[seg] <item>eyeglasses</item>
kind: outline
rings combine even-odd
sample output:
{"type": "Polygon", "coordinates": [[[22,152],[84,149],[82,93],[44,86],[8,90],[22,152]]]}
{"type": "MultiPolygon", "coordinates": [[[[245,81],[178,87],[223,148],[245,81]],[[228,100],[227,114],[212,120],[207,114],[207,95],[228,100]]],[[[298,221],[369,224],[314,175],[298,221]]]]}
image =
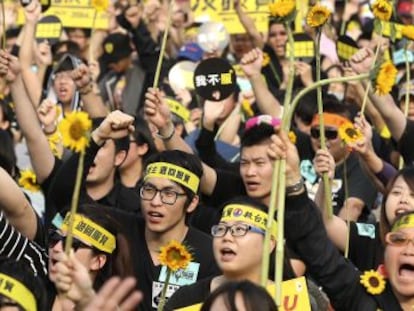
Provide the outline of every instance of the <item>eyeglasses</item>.
{"type": "MultiPolygon", "coordinates": [[[[338,131],[335,129],[325,129],[325,131],[324,131],[326,139],[331,140],[333,140],[337,138],[338,136],[338,131]]],[[[311,137],[317,139],[321,138],[320,137],[320,130],[317,128],[311,128],[310,133],[311,137]]]]}
{"type": "Polygon", "coordinates": [[[18,303],[14,302],[16,301],[11,300],[8,298],[0,296],[0,308],[14,307],[18,309],[16,310],[23,310],[18,303]]]}
{"type": "MultiPolygon", "coordinates": [[[[48,240],[48,244],[49,248],[53,248],[60,240],[64,245],[66,242],[66,236],[64,236],[60,234],[55,230],[51,230],[49,231],[48,240]]],[[[88,245],[81,241],[73,237],[72,243],[72,247],[75,252],[80,248],[88,248],[92,249],[93,247],[88,245]]]]}
{"type": "Polygon", "coordinates": [[[249,225],[241,223],[237,223],[232,225],[220,224],[212,226],[211,231],[212,236],[215,237],[221,237],[225,236],[228,231],[230,230],[230,234],[234,237],[238,237],[245,236],[249,231],[262,234],[264,235],[265,233],[262,229],[249,225]]]}
{"type": "Polygon", "coordinates": [[[165,204],[171,205],[175,204],[176,201],[179,196],[186,196],[186,193],[179,193],[173,190],[166,188],[161,189],[157,189],[156,187],[149,185],[143,185],[140,189],[140,197],[144,200],[149,201],[153,200],[157,193],[160,192],[161,202],[165,204]]]}
{"type": "Polygon", "coordinates": [[[401,232],[390,232],[386,234],[385,239],[387,244],[395,246],[406,246],[410,242],[414,244],[414,238],[411,238],[411,239],[405,234],[401,232]]]}

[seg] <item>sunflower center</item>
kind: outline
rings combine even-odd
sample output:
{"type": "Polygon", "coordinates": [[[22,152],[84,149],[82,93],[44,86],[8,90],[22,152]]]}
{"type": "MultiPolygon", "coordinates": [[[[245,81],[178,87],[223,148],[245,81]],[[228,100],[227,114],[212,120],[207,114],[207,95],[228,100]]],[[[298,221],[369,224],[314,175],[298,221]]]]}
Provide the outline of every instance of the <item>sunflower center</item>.
{"type": "Polygon", "coordinates": [[[316,11],[314,15],[315,22],[316,20],[317,22],[318,23],[323,23],[326,17],[325,13],[322,11],[316,11]]]}
{"type": "Polygon", "coordinates": [[[377,277],[375,277],[373,276],[369,278],[369,282],[370,286],[374,287],[378,287],[380,283],[377,277]]]}
{"type": "Polygon", "coordinates": [[[173,261],[179,261],[181,259],[181,255],[179,251],[180,250],[174,249],[172,250],[170,250],[167,255],[167,260],[168,262],[173,261]]]}
{"type": "Polygon", "coordinates": [[[69,129],[70,136],[75,140],[79,140],[83,135],[84,137],[84,130],[82,124],[82,122],[80,122],[77,120],[71,124],[71,125],[69,129]]]}
{"type": "Polygon", "coordinates": [[[353,138],[357,136],[357,133],[355,129],[353,128],[347,128],[345,131],[346,135],[351,138],[353,138]]]}

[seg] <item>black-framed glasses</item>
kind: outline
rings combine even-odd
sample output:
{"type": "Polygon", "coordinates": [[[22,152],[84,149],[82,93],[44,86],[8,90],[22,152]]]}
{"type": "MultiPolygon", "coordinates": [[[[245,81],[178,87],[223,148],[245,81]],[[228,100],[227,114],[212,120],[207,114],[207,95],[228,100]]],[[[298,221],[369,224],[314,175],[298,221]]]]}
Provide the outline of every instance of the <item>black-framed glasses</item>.
{"type": "MultiPolygon", "coordinates": [[[[337,138],[338,136],[338,131],[335,129],[331,129],[325,128],[325,135],[326,139],[331,140],[333,140],[337,138]]],[[[317,128],[311,128],[310,131],[310,135],[312,138],[319,139],[320,137],[320,130],[317,128]]]]}
{"type": "Polygon", "coordinates": [[[385,239],[387,244],[395,246],[406,246],[410,242],[414,245],[414,237],[410,238],[404,233],[400,232],[390,232],[386,234],[385,239]]]}
{"type": "MultiPolygon", "coordinates": [[[[49,230],[48,239],[48,246],[49,248],[53,248],[59,241],[62,241],[63,246],[66,242],[66,236],[61,235],[58,231],[54,230],[49,230]]],[[[89,245],[88,245],[81,241],[73,237],[72,243],[72,247],[75,252],[80,248],[87,248],[92,249],[93,247],[89,245]]]]}
{"type": "Polygon", "coordinates": [[[232,225],[227,225],[222,223],[217,225],[212,226],[211,231],[212,236],[215,237],[221,237],[225,236],[228,231],[230,231],[230,234],[234,237],[238,237],[245,236],[249,231],[265,235],[265,231],[261,229],[251,225],[241,223],[237,223],[232,225]]]}
{"type": "Polygon", "coordinates": [[[144,200],[150,201],[153,200],[157,193],[160,193],[161,202],[165,204],[171,205],[175,204],[176,201],[178,197],[182,196],[186,196],[186,193],[180,193],[171,189],[167,188],[159,189],[151,185],[143,185],[140,189],[140,197],[144,200]]]}

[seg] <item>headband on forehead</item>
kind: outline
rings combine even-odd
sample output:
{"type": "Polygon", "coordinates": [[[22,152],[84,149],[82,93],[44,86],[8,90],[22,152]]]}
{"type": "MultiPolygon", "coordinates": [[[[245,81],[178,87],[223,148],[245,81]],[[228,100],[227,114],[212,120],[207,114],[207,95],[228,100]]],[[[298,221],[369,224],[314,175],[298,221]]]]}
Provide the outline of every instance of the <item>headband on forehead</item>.
{"type": "MultiPolygon", "coordinates": [[[[324,112],[323,115],[324,125],[327,126],[333,126],[338,128],[342,126],[345,123],[350,123],[350,120],[344,117],[337,114],[324,112]]],[[[320,119],[318,114],[316,114],[313,118],[310,126],[314,126],[319,124],[320,123],[319,121],[320,119]]]]}
{"type": "Polygon", "coordinates": [[[17,280],[5,274],[0,273],[0,294],[14,301],[20,305],[24,310],[29,311],[37,311],[37,304],[34,296],[32,293],[27,287],[17,280]]]}
{"type": "Polygon", "coordinates": [[[414,213],[410,213],[410,214],[405,215],[398,219],[392,226],[391,231],[396,231],[400,229],[407,228],[414,228],[414,213]]]}
{"type": "Polygon", "coordinates": [[[169,179],[182,185],[190,189],[193,193],[197,193],[199,185],[200,179],[193,173],[186,169],[176,165],[170,163],[164,162],[156,162],[148,165],[146,171],[145,175],[144,180],[154,177],[160,177],[169,179]]]}
{"type": "MultiPolygon", "coordinates": [[[[73,233],[75,237],[83,241],[88,243],[97,249],[110,254],[115,250],[116,246],[116,237],[104,228],[91,220],[79,214],[75,214],[74,218],[73,233]]],[[[64,233],[68,232],[68,227],[69,223],[70,213],[67,213],[65,218],[60,229],[64,233]]]]}
{"type": "Polygon", "coordinates": [[[258,115],[260,116],[253,117],[247,120],[245,126],[245,130],[248,130],[263,123],[263,124],[267,124],[272,126],[273,127],[277,126],[281,124],[281,120],[277,118],[273,118],[272,116],[268,115],[258,115]]]}
{"type": "MultiPolygon", "coordinates": [[[[224,207],[222,214],[221,221],[239,221],[250,224],[267,232],[267,220],[268,218],[266,213],[260,210],[251,207],[246,205],[238,204],[231,204],[224,207]]],[[[271,231],[272,236],[276,237],[277,231],[277,223],[274,219],[272,222],[271,231]]]]}

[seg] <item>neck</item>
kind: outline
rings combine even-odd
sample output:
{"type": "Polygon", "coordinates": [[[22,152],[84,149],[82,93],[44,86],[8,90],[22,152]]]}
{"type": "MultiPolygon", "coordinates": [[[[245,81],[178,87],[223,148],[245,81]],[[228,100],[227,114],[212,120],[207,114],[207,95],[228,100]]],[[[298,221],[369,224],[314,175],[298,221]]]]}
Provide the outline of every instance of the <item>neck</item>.
{"type": "Polygon", "coordinates": [[[114,186],[114,178],[113,174],[107,178],[104,183],[91,183],[87,184],[87,192],[88,194],[92,199],[96,201],[101,199],[105,196],[111,191],[114,186]]]}
{"type": "Polygon", "coordinates": [[[259,264],[254,267],[255,268],[249,269],[245,270],[247,271],[242,271],[235,273],[230,273],[224,272],[222,278],[223,278],[223,282],[228,281],[238,281],[247,280],[255,284],[260,284],[261,278],[261,265],[259,264]]]}
{"type": "Polygon", "coordinates": [[[414,297],[409,297],[400,295],[394,291],[395,295],[397,298],[398,302],[399,302],[402,309],[402,310],[407,311],[412,311],[414,308],[414,297]]]}
{"type": "Polygon", "coordinates": [[[131,188],[136,186],[138,182],[141,177],[142,171],[142,165],[141,161],[134,161],[134,162],[131,166],[120,171],[120,178],[123,185],[127,187],[131,187],[131,188]]]}
{"type": "Polygon", "coordinates": [[[173,228],[165,232],[158,232],[150,231],[147,226],[145,229],[145,236],[148,248],[151,252],[155,253],[159,252],[160,248],[168,243],[172,240],[175,240],[182,243],[188,231],[188,227],[185,224],[183,218],[183,222],[178,224],[173,228]]]}

